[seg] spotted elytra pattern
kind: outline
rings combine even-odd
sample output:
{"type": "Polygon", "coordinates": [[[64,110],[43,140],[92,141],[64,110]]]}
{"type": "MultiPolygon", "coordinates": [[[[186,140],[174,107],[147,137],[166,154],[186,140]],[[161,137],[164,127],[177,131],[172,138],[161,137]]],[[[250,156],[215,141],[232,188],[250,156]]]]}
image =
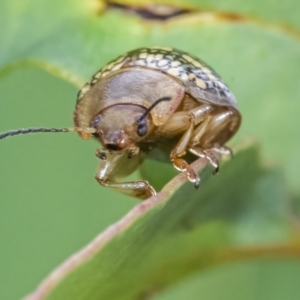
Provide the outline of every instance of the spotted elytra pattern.
{"type": "Polygon", "coordinates": [[[160,71],[181,81],[186,86],[186,92],[192,95],[197,100],[201,102],[205,101],[223,106],[231,105],[230,106],[236,107],[236,100],[228,88],[217,73],[208,65],[198,58],[183,51],[168,47],[151,47],[149,48],[141,48],[125,53],[109,63],[96,73],[88,83],[79,91],[77,101],[80,101],[88,90],[101,79],[112,73],[117,73],[120,69],[127,68],[146,68],[160,71]]]}

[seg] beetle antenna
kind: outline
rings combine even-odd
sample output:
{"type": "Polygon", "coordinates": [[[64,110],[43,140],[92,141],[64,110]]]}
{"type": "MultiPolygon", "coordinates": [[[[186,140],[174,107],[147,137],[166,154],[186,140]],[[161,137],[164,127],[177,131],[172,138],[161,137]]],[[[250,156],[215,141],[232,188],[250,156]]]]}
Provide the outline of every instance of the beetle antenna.
{"type": "Polygon", "coordinates": [[[166,96],[168,97],[164,97],[160,98],[153,103],[142,115],[137,118],[137,122],[139,123],[140,122],[146,117],[150,114],[151,110],[155,107],[161,102],[165,101],[169,101],[173,98],[166,96]]]}
{"type": "Polygon", "coordinates": [[[49,133],[68,132],[76,132],[95,133],[97,129],[93,128],[86,128],[74,127],[72,128],[23,128],[6,132],[0,134],[0,140],[9,137],[22,134],[34,133],[38,133],[40,132],[45,133],[49,133]]]}

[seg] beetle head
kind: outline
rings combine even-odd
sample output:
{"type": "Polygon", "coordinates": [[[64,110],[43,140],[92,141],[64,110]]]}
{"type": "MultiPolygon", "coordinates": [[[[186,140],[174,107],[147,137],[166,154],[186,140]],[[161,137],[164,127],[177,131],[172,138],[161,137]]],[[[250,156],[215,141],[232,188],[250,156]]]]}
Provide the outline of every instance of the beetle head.
{"type": "Polygon", "coordinates": [[[120,104],[111,106],[105,109],[93,118],[90,126],[96,129],[96,131],[93,135],[100,140],[101,144],[109,151],[120,151],[124,150],[137,151],[136,143],[150,132],[154,128],[150,118],[148,115],[140,120],[140,117],[148,110],[140,105],[126,104],[120,104]]]}
{"type": "Polygon", "coordinates": [[[150,133],[154,126],[154,125],[151,119],[150,114],[151,110],[158,104],[163,101],[169,101],[172,97],[163,97],[154,102],[148,109],[142,106],[134,104],[119,104],[108,107],[95,116],[90,124],[91,128],[95,128],[94,136],[99,139],[103,146],[110,151],[116,151],[129,150],[132,155],[136,154],[139,150],[137,143],[150,133]]]}

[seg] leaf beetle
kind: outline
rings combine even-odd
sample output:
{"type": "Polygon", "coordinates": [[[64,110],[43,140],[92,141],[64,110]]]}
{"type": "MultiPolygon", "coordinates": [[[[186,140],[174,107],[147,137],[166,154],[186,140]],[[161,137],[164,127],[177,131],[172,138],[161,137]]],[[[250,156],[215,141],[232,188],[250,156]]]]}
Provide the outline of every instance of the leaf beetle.
{"type": "Polygon", "coordinates": [[[99,140],[103,148],[97,150],[96,155],[101,161],[95,177],[101,185],[115,189],[121,192],[145,200],[156,192],[147,181],[121,182],[122,178],[132,173],[154,149],[158,149],[169,157],[175,168],[186,173],[189,180],[198,188],[200,181],[199,177],[183,157],[188,152],[197,157],[204,157],[218,172],[218,161],[214,153],[228,154],[231,150],[224,145],[237,131],[241,122],[241,116],[237,108],[236,100],[228,88],[214,70],[198,58],[176,49],[168,47],[149,47],[134,50],[124,54],[110,62],[94,75],[90,81],[79,91],[76,106],[73,117],[75,128],[37,128],[21,129],[7,132],[0,135],[0,139],[10,136],[34,132],[63,132],[76,131],[82,139],[88,139],[93,138],[99,140]]]}

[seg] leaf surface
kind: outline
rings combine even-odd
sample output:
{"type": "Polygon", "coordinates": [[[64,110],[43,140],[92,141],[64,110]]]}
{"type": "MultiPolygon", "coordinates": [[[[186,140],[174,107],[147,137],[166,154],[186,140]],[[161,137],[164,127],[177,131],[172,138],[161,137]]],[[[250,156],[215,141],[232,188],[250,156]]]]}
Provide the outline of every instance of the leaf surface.
{"type": "MultiPolygon", "coordinates": [[[[274,170],[266,170],[260,167],[257,150],[252,147],[237,154],[235,158],[222,166],[222,173],[212,179],[211,170],[206,169],[203,174],[201,188],[197,191],[187,182],[184,174],[178,175],[157,195],[139,204],[121,220],[111,226],[82,250],[67,261],[43,282],[37,291],[26,299],[139,299],[147,295],[156,292],[198,270],[202,270],[220,263],[258,257],[300,257],[300,239],[292,225],[288,221],[288,208],[285,204],[286,194],[280,173],[274,170]]],[[[199,159],[194,165],[195,169],[203,168],[204,162],[199,159]]]]}

